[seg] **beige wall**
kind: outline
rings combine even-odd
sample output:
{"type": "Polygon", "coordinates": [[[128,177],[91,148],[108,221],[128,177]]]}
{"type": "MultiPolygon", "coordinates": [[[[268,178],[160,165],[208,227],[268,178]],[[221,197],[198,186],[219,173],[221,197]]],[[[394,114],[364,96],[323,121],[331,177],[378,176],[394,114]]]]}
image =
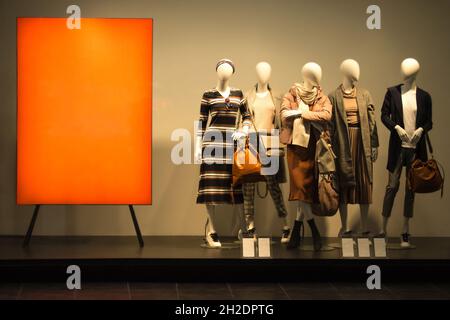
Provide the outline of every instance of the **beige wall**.
{"type": "MultiPolygon", "coordinates": [[[[66,6],[73,3],[80,4],[84,17],[154,17],[154,135],[153,194],[154,204],[150,207],[136,207],[144,235],[198,235],[203,232],[205,208],[195,203],[199,167],[195,165],[174,166],[170,160],[170,152],[174,143],[169,138],[175,128],[187,128],[192,132],[193,122],[198,116],[202,91],[215,85],[214,65],[219,58],[228,57],[235,61],[237,69],[232,85],[246,90],[255,82],[254,67],[258,61],[267,60],[273,67],[272,85],[275,90],[284,91],[299,77],[299,70],[304,63],[313,60],[322,65],[324,73],[323,87],[328,93],[338,85],[340,79],[338,68],[341,61],[350,57],[359,61],[362,69],[361,85],[370,90],[377,105],[377,120],[386,88],[399,82],[399,65],[403,58],[411,56],[419,60],[423,67],[418,84],[432,94],[434,105],[433,116],[435,125],[432,135],[437,157],[447,169],[450,165],[449,131],[447,122],[450,118],[449,91],[447,84],[449,78],[449,22],[450,2],[446,0],[423,1],[357,1],[269,1],[265,0],[245,1],[184,1],[180,0],[112,1],[0,0],[0,30],[1,38],[0,61],[0,234],[24,234],[33,207],[16,207],[15,202],[16,121],[15,16],[64,16],[66,6]],[[366,7],[374,2],[380,4],[382,9],[382,31],[370,31],[365,27],[366,7]]],[[[35,234],[66,235],[134,234],[127,207],[95,206],[48,206],[42,208],[35,234]]],[[[448,191],[442,200],[438,194],[417,196],[415,217],[412,223],[412,234],[419,236],[450,236],[450,196],[448,191]]],[[[383,193],[387,178],[386,165],[388,132],[379,121],[380,155],[375,167],[374,204],[369,212],[373,227],[379,224],[383,193]]],[[[271,201],[257,203],[257,226],[261,233],[279,234],[280,225],[271,201]]],[[[393,213],[391,232],[400,233],[403,190],[401,191],[393,213]]],[[[232,216],[230,207],[220,208],[221,222],[219,233],[230,233],[232,216]]],[[[339,228],[339,218],[320,219],[321,229],[334,236],[339,228]]],[[[351,208],[352,223],[357,221],[357,208],[351,208]]],[[[296,212],[292,203],[289,207],[291,213],[296,212]]],[[[285,198],[289,187],[284,184],[285,198]]]]}

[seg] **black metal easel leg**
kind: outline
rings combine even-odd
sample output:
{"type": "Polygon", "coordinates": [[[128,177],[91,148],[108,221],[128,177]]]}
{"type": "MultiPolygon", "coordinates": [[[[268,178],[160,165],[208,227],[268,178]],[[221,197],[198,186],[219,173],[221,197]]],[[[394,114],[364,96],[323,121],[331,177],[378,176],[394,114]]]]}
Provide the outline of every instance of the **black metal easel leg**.
{"type": "Polygon", "coordinates": [[[135,213],[134,209],[132,205],[129,205],[129,207],[130,213],[132,217],[133,223],[136,233],[140,247],[144,247],[144,243],[142,235],[140,229],[135,213]]]}
{"type": "Polygon", "coordinates": [[[26,247],[29,245],[35,224],[36,222],[40,207],[40,205],[35,205],[32,218],[31,219],[26,235],[23,244],[23,246],[26,247]]]}

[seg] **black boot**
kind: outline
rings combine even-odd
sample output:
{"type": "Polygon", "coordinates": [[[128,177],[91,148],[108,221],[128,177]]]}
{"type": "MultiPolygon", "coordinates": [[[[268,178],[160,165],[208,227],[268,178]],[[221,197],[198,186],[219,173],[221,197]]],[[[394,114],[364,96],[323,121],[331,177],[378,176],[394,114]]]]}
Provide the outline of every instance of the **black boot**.
{"type": "Polygon", "coordinates": [[[301,230],[304,222],[295,220],[295,221],[291,234],[289,241],[287,245],[287,249],[295,249],[299,247],[301,242],[301,230]]]}
{"type": "Polygon", "coordinates": [[[321,236],[319,232],[315,223],[314,219],[308,220],[308,222],[311,229],[313,241],[314,251],[320,251],[322,247],[322,243],[321,236]]]}

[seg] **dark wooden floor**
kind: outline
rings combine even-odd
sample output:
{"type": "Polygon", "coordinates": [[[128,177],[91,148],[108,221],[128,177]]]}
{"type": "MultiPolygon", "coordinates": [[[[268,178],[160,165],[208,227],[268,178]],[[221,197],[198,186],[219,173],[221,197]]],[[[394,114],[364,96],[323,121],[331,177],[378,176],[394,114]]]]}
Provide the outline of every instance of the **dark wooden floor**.
{"type": "Polygon", "coordinates": [[[372,300],[379,299],[441,299],[450,300],[450,283],[414,283],[404,284],[394,283],[384,284],[382,290],[370,291],[364,285],[348,282],[326,283],[133,283],[124,282],[120,283],[85,283],[81,290],[73,291],[66,290],[64,283],[42,283],[0,284],[0,299],[25,300],[65,300],[69,299],[88,300],[208,300],[230,299],[239,300],[255,299],[260,300],[313,300],[368,299],[372,300]]]}

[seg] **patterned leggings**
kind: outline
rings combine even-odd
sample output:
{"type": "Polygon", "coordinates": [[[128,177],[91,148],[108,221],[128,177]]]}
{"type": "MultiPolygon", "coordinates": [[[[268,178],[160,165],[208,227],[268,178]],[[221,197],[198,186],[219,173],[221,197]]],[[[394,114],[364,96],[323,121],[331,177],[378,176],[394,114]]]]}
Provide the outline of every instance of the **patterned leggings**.
{"type": "MultiPolygon", "coordinates": [[[[267,186],[273,200],[278,213],[279,217],[287,217],[287,212],[280,187],[275,175],[269,175],[271,176],[266,176],[267,186]]],[[[244,183],[243,186],[244,210],[244,213],[247,220],[254,217],[254,205],[255,187],[256,183],[244,183]]]]}

